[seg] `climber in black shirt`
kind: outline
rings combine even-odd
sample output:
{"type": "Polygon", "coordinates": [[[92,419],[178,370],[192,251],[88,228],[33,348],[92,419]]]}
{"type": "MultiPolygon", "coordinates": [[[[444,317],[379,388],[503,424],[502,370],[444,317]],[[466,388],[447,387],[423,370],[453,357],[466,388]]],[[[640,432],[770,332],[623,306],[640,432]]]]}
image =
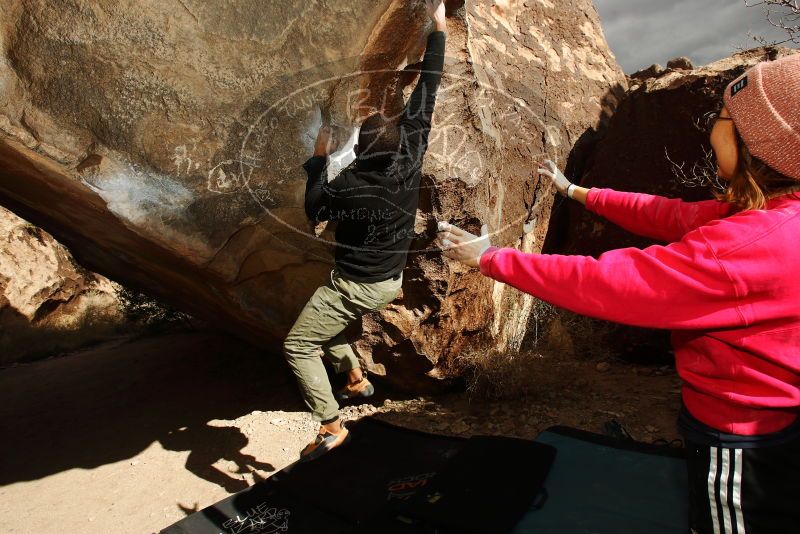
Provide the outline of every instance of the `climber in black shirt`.
{"type": "MultiPolygon", "coordinates": [[[[336,232],[336,267],[351,280],[368,282],[381,281],[400,274],[405,266],[407,251],[414,236],[414,222],[417,206],[423,156],[426,152],[437,90],[442,74],[445,32],[437,31],[429,35],[426,53],[421,68],[420,79],[407,104],[398,124],[379,113],[371,115],[362,124],[355,150],[357,158],[353,165],[345,169],[331,182],[326,181],[327,153],[316,154],[303,165],[308,174],[305,203],[306,214],[313,221],[338,221],[336,232]]],[[[331,134],[330,130],[324,127],[319,136],[326,140],[331,134]]]]}
{"type": "Polygon", "coordinates": [[[446,21],[444,0],[425,0],[436,30],[429,35],[418,83],[397,122],[381,113],[372,114],[362,123],[355,149],[356,160],[331,181],[327,181],[328,155],[336,150],[330,127],[323,126],[318,135],[313,156],[304,165],[308,177],[305,202],[306,215],[314,222],[337,221],[335,265],[328,282],[317,289],[300,314],[284,343],[284,353],[296,376],[305,401],[312,413],[313,419],[322,423],[317,438],[301,451],[301,459],[313,459],[346,441],[349,432],[339,422],[339,407],[336,401],[373,395],[374,388],[361,369],[355,353],[342,333],[345,327],[363,314],[383,308],[399,295],[409,247],[415,236],[414,227],[421,176],[422,161],[427,148],[436,97],[444,63],[446,21]],[[321,350],[329,358],[338,373],[348,372],[348,384],[334,396],[320,357],[321,350]]]}

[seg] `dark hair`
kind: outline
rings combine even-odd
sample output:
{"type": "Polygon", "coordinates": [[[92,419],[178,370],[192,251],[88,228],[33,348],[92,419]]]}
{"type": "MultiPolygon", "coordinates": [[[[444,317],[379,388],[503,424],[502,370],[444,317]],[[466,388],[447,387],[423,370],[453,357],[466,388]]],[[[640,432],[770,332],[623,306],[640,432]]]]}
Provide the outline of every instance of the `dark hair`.
{"type": "Polygon", "coordinates": [[[763,209],[769,199],[786,194],[800,191],[800,182],[784,175],[770,167],[762,161],[751,154],[738,132],[734,128],[739,154],[739,159],[733,176],[729,182],[725,192],[716,196],[721,200],[733,203],[739,210],[763,209]]]}
{"type": "Polygon", "coordinates": [[[395,122],[391,120],[381,113],[376,113],[369,116],[362,124],[360,128],[358,142],[360,152],[359,157],[364,158],[373,158],[394,155],[399,150],[400,140],[399,128],[395,122]]]}

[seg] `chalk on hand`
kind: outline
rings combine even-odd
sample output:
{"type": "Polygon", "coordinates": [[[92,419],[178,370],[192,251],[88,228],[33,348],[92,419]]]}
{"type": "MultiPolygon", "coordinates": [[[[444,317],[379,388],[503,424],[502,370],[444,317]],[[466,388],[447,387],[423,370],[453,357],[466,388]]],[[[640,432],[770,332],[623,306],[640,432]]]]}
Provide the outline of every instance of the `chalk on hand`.
{"type": "Polygon", "coordinates": [[[441,231],[447,230],[450,228],[450,224],[448,222],[444,221],[439,221],[438,224],[438,230],[441,231]]]}

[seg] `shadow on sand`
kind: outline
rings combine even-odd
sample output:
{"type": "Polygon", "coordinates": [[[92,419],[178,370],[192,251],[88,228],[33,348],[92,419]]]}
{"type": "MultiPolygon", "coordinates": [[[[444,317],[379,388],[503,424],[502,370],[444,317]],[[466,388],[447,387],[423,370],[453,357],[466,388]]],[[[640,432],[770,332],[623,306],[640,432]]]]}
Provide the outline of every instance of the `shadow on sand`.
{"type": "Polygon", "coordinates": [[[249,440],[237,427],[210,426],[209,422],[216,419],[231,420],[256,410],[304,410],[293,378],[283,361],[235,339],[215,334],[190,333],[111,342],[67,356],[4,369],[0,375],[0,485],[33,480],[74,468],[88,469],[133,457],[158,440],[167,450],[190,451],[186,466],[189,471],[232,492],[246,488],[246,482],[217,470],[213,465],[219,458],[236,462],[239,474],[255,470],[274,471],[273,466],[242,452],[249,440]]]}

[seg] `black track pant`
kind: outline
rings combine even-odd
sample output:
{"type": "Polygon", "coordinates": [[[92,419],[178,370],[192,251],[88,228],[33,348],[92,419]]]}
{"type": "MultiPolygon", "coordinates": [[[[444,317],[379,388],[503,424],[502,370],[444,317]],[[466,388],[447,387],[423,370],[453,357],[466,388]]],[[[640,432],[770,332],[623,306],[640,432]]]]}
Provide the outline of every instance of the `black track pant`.
{"type": "Polygon", "coordinates": [[[698,534],[780,534],[800,532],[800,439],[777,447],[740,449],[713,447],[687,442],[689,489],[690,527],[698,534]]]}

